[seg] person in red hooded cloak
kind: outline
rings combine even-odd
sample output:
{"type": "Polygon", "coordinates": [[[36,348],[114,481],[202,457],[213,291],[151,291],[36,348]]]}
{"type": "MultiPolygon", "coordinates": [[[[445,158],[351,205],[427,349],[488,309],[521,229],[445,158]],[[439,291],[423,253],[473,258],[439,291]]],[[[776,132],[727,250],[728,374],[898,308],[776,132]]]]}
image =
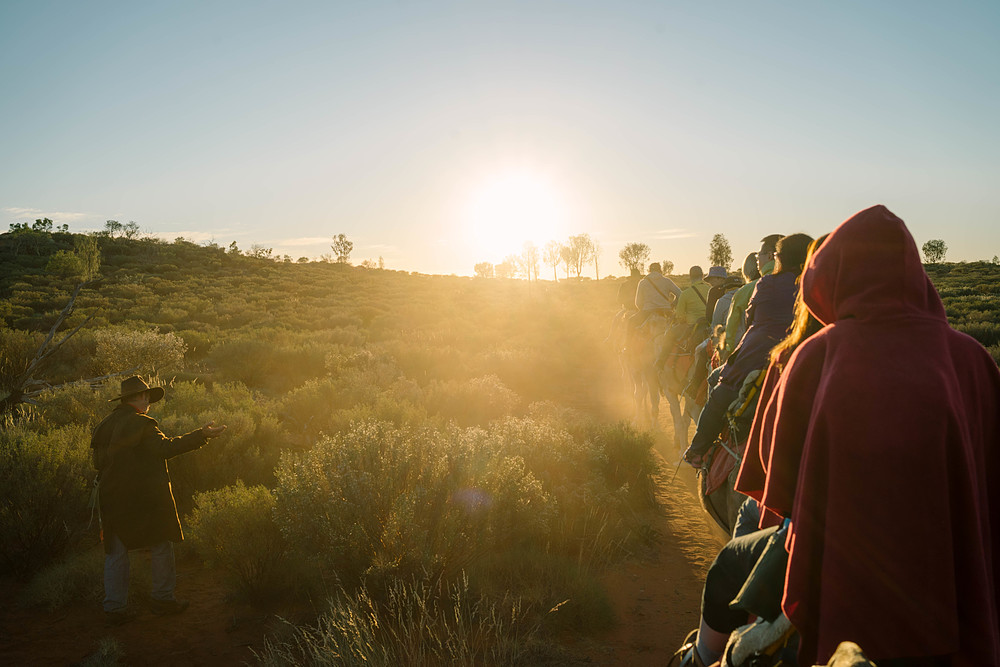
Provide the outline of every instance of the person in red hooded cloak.
{"type": "Polygon", "coordinates": [[[842,640],[856,641],[877,664],[1000,666],[1000,370],[979,342],[949,327],[942,302],[923,269],[915,242],[902,221],[883,206],[874,206],[843,222],[810,259],[802,276],[803,300],[824,328],[801,344],[791,357],[767,406],[759,406],[757,415],[770,414],[760,433],[759,452],[766,460],[763,490],[750,491],[766,508],[791,519],[787,575],[782,608],[801,635],[799,664],[825,664],[842,640]]]}

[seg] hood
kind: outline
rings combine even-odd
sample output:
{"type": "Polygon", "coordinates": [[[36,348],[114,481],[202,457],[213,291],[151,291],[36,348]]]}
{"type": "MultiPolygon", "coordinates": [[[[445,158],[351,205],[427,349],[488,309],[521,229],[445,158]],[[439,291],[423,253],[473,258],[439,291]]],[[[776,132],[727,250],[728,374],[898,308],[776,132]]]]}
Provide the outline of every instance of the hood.
{"type": "Polygon", "coordinates": [[[802,275],[803,298],[810,312],[825,325],[847,318],[863,320],[904,316],[925,316],[946,321],[945,311],[939,296],[923,268],[917,247],[904,222],[881,204],[855,214],[836,228],[810,259],[802,275]]]}

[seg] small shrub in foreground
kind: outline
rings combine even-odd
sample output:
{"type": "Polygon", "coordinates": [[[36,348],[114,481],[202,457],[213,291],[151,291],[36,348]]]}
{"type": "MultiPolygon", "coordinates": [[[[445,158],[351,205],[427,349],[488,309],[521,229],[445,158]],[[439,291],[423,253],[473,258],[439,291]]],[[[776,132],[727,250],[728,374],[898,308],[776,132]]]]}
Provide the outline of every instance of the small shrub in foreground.
{"type": "Polygon", "coordinates": [[[91,602],[98,605],[103,597],[103,578],[104,552],[102,544],[68,556],[65,560],[52,564],[38,572],[31,580],[22,593],[22,603],[31,606],[41,606],[51,611],[76,602],[91,602]]]}
{"type": "Polygon", "coordinates": [[[97,651],[87,657],[79,663],[80,667],[116,667],[120,665],[125,657],[125,652],[121,644],[114,637],[105,637],[100,640],[97,651]]]}
{"type": "Polygon", "coordinates": [[[272,516],[275,502],[273,494],[263,486],[246,487],[241,481],[235,485],[195,495],[195,507],[190,519],[190,536],[193,548],[210,564],[220,566],[227,573],[236,592],[253,601],[273,599],[286,590],[289,572],[284,567],[285,550],[283,538],[272,516]]]}

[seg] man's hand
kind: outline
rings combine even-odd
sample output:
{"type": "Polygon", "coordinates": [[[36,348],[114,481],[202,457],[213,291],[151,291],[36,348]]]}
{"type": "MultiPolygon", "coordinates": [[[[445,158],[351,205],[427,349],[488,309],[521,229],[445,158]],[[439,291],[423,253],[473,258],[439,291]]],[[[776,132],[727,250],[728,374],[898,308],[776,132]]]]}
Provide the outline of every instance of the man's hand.
{"type": "Polygon", "coordinates": [[[203,426],[201,429],[202,434],[207,440],[221,435],[227,428],[225,425],[218,426],[214,426],[215,422],[211,421],[203,426]]]}

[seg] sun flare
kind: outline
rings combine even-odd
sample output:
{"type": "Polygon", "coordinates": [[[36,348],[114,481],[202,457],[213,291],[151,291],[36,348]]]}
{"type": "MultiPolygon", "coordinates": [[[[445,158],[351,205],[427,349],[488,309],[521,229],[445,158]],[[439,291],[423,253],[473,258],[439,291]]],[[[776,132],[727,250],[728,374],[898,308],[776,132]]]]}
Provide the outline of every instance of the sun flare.
{"type": "Polygon", "coordinates": [[[472,243],[484,253],[500,258],[506,254],[518,252],[528,240],[539,246],[552,239],[561,238],[566,232],[566,210],[558,191],[546,177],[528,169],[501,173],[480,184],[468,199],[463,217],[463,221],[472,243]]]}

